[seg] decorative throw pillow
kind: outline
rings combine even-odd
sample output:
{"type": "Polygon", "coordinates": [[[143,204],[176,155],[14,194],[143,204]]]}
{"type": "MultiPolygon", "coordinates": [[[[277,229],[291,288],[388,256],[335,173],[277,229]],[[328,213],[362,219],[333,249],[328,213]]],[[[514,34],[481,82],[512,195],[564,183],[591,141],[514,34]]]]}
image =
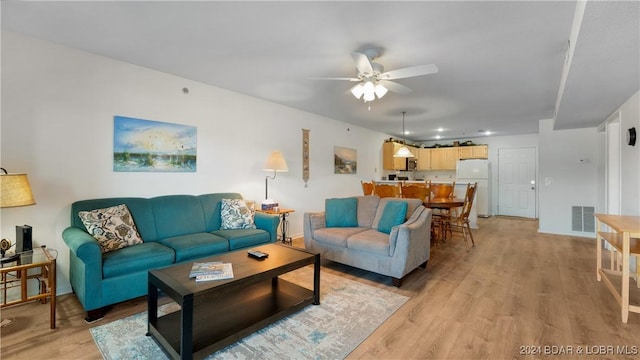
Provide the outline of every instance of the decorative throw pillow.
{"type": "Polygon", "coordinates": [[[221,208],[221,229],[254,229],[256,228],[254,220],[255,214],[255,210],[254,206],[255,202],[251,201],[246,201],[242,199],[222,199],[221,208]]]}
{"type": "Polygon", "coordinates": [[[386,203],[386,204],[379,222],[378,225],[378,231],[390,234],[392,228],[405,222],[406,215],[408,206],[407,202],[401,201],[390,201],[386,203]]]}
{"type": "Polygon", "coordinates": [[[98,242],[103,253],[105,253],[129,246],[143,243],[129,210],[125,204],[108,208],[92,210],[93,211],[80,211],[78,214],[87,230],[98,242]]]}
{"type": "Polygon", "coordinates": [[[326,227],[358,227],[357,210],[357,198],[344,198],[340,199],[325,199],[325,223],[326,227]]]}

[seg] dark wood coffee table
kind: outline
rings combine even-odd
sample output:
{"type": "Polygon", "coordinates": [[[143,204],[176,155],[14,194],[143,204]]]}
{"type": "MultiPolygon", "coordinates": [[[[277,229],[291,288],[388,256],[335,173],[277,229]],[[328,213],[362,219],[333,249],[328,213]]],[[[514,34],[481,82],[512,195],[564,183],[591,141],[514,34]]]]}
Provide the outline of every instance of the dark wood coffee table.
{"type": "Polygon", "coordinates": [[[221,280],[196,283],[194,278],[188,278],[193,262],[187,262],[164,268],[149,271],[148,282],[148,332],[170,357],[177,359],[201,358],[237,341],[262,328],[311,304],[318,305],[320,301],[320,255],[296,248],[279,244],[269,244],[250,248],[268,253],[269,257],[264,260],[256,260],[247,256],[247,249],[232,252],[196,260],[197,262],[220,261],[233,263],[234,279],[221,280]],[[314,263],[314,287],[313,291],[279,278],[277,276],[314,263]],[[158,294],[160,290],[181,306],[181,310],[158,317],[158,294]]]}

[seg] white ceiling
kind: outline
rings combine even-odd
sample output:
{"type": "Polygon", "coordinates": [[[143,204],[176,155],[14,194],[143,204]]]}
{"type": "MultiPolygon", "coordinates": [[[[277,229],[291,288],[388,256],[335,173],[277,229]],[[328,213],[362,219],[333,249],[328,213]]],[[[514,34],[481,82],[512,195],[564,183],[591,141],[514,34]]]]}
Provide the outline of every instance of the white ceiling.
{"type": "Polygon", "coordinates": [[[538,133],[538,120],[554,118],[557,110],[556,129],[595,127],[640,88],[640,13],[638,1],[587,2],[582,22],[574,22],[576,1],[509,1],[341,2],[267,2],[170,1],[144,2],[3,2],[1,6],[1,29],[20,33],[231,90],[401,137],[401,112],[406,111],[407,138],[414,141],[433,140],[441,127],[443,139],[478,137],[480,130],[489,130],[498,135],[538,133]],[[397,80],[414,91],[407,95],[391,93],[367,106],[348,92],[353,82],[309,79],[316,77],[352,77],[357,74],[349,53],[373,47],[382,53],[377,60],[387,70],[432,63],[440,67],[437,74],[397,80]],[[561,86],[572,26],[579,30],[565,84],[561,86]],[[560,106],[556,106],[561,87],[560,106]]]}

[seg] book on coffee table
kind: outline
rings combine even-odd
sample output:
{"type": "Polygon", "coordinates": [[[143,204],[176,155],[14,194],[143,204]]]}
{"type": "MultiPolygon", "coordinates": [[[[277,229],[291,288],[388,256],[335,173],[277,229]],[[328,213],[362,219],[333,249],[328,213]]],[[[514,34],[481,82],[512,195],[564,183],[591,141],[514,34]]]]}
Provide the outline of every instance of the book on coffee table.
{"type": "Polygon", "coordinates": [[[189,276],[191,278],[195,278],[196,282],[203,281],[220,280],[225,279],[229,279],[234,277],[231,263],[214,262],[198,263],[194,262],[189,276]]]}

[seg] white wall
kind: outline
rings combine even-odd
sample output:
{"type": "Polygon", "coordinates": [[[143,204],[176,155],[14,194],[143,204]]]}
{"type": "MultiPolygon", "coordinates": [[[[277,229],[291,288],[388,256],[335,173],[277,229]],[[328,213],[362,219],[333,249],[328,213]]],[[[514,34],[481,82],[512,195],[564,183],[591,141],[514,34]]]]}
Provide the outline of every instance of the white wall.
{"type": "MultiPolygon", "coordinates": [[[[528,134],[526,135],[502,136],[490,136],[470,139],[466,138],[446,140],[430,141],[424,142],[425,145],[430,146],[437,143],[444,144],[451,144],[454,140],[464,141],[471,140],[476,144],[484,144],[488,145],[489,157],[491,172],[491,214],[494,215],[498,213],[498,153],[499,149],[530,148],[534,148],[537,152],[538,144],[538,134],[528,134]]],[[[429,177],[429,173],[435,173],[445,177],[451,174],[455,179],[455,171],[448,172],[436,171],[434,172],[426,172],[424,176],[429,177]]]]}
{"type": "Polygon", "coordinates": [[[178,77],[7,32],[2,32],[1,165],[10,172],[28,173],[37,204],[29,207],[1,209],[1,236],[15,241],[15,225],[33,225],[35,247],[44,244],[58,251],[58,292],[70,292],[68,277],[68,250],[60,235],[69,222],[70,205],[73,201],[100,197],[127,196],[147,197],[168,194],[199,194],[213,192],[239,192],[246,198],[261,201],[264,196],[264,161],[273,149],[281,150],[288,162],[289,173],[279,173],[275,180],[270,180],[269,195],[279,201],[281,206],[296,209],[290,218],[291,235],[302,236],[302,213],[324,209],[324,198],[361,194],[360,180],[376,178],[381,167],[381,144],[387,135],[178,77]],[[125,173],[112,171],[113,131],[113,115],[126,116],[196,126],[198,134],[197,173],[125,173]],[[358,152],[358,175],[333,175],[333,145],[356,148],[358,152]],[[310,129],[310,180],[306,188],[302,179],[302,129],[310,129]],[[182,93],[184,87],[191,89],[188,95],[182,93]]]}
{"type": "Polygon", "coordinates": [[[627,101],[620,107],[621,135],[621,184],[620,190],[622,195],[621,210],[621,214],[626,215],[633,215],[640,216],[640,139],[638,139],[634,147],[627,145],[626,138],[627,128],[635,127],[637,133],[640,133],[640,92],[637,92],[627,101]]]}
{"type": "Polygon", "coordinates": [[[568,130],[553,130],[553,120],[541,120],[539,124],[539,200],[539,232],[572,235],[595,236],[592,234],[578,233],[571,231],[571,206],[596,206],[598,200],[596,192],[598,181],[597,175],[599,142],[596,128],[591,128],[568,130]],[[547,185],[545,179],[551,178],[551,183],[547,185]]]}

